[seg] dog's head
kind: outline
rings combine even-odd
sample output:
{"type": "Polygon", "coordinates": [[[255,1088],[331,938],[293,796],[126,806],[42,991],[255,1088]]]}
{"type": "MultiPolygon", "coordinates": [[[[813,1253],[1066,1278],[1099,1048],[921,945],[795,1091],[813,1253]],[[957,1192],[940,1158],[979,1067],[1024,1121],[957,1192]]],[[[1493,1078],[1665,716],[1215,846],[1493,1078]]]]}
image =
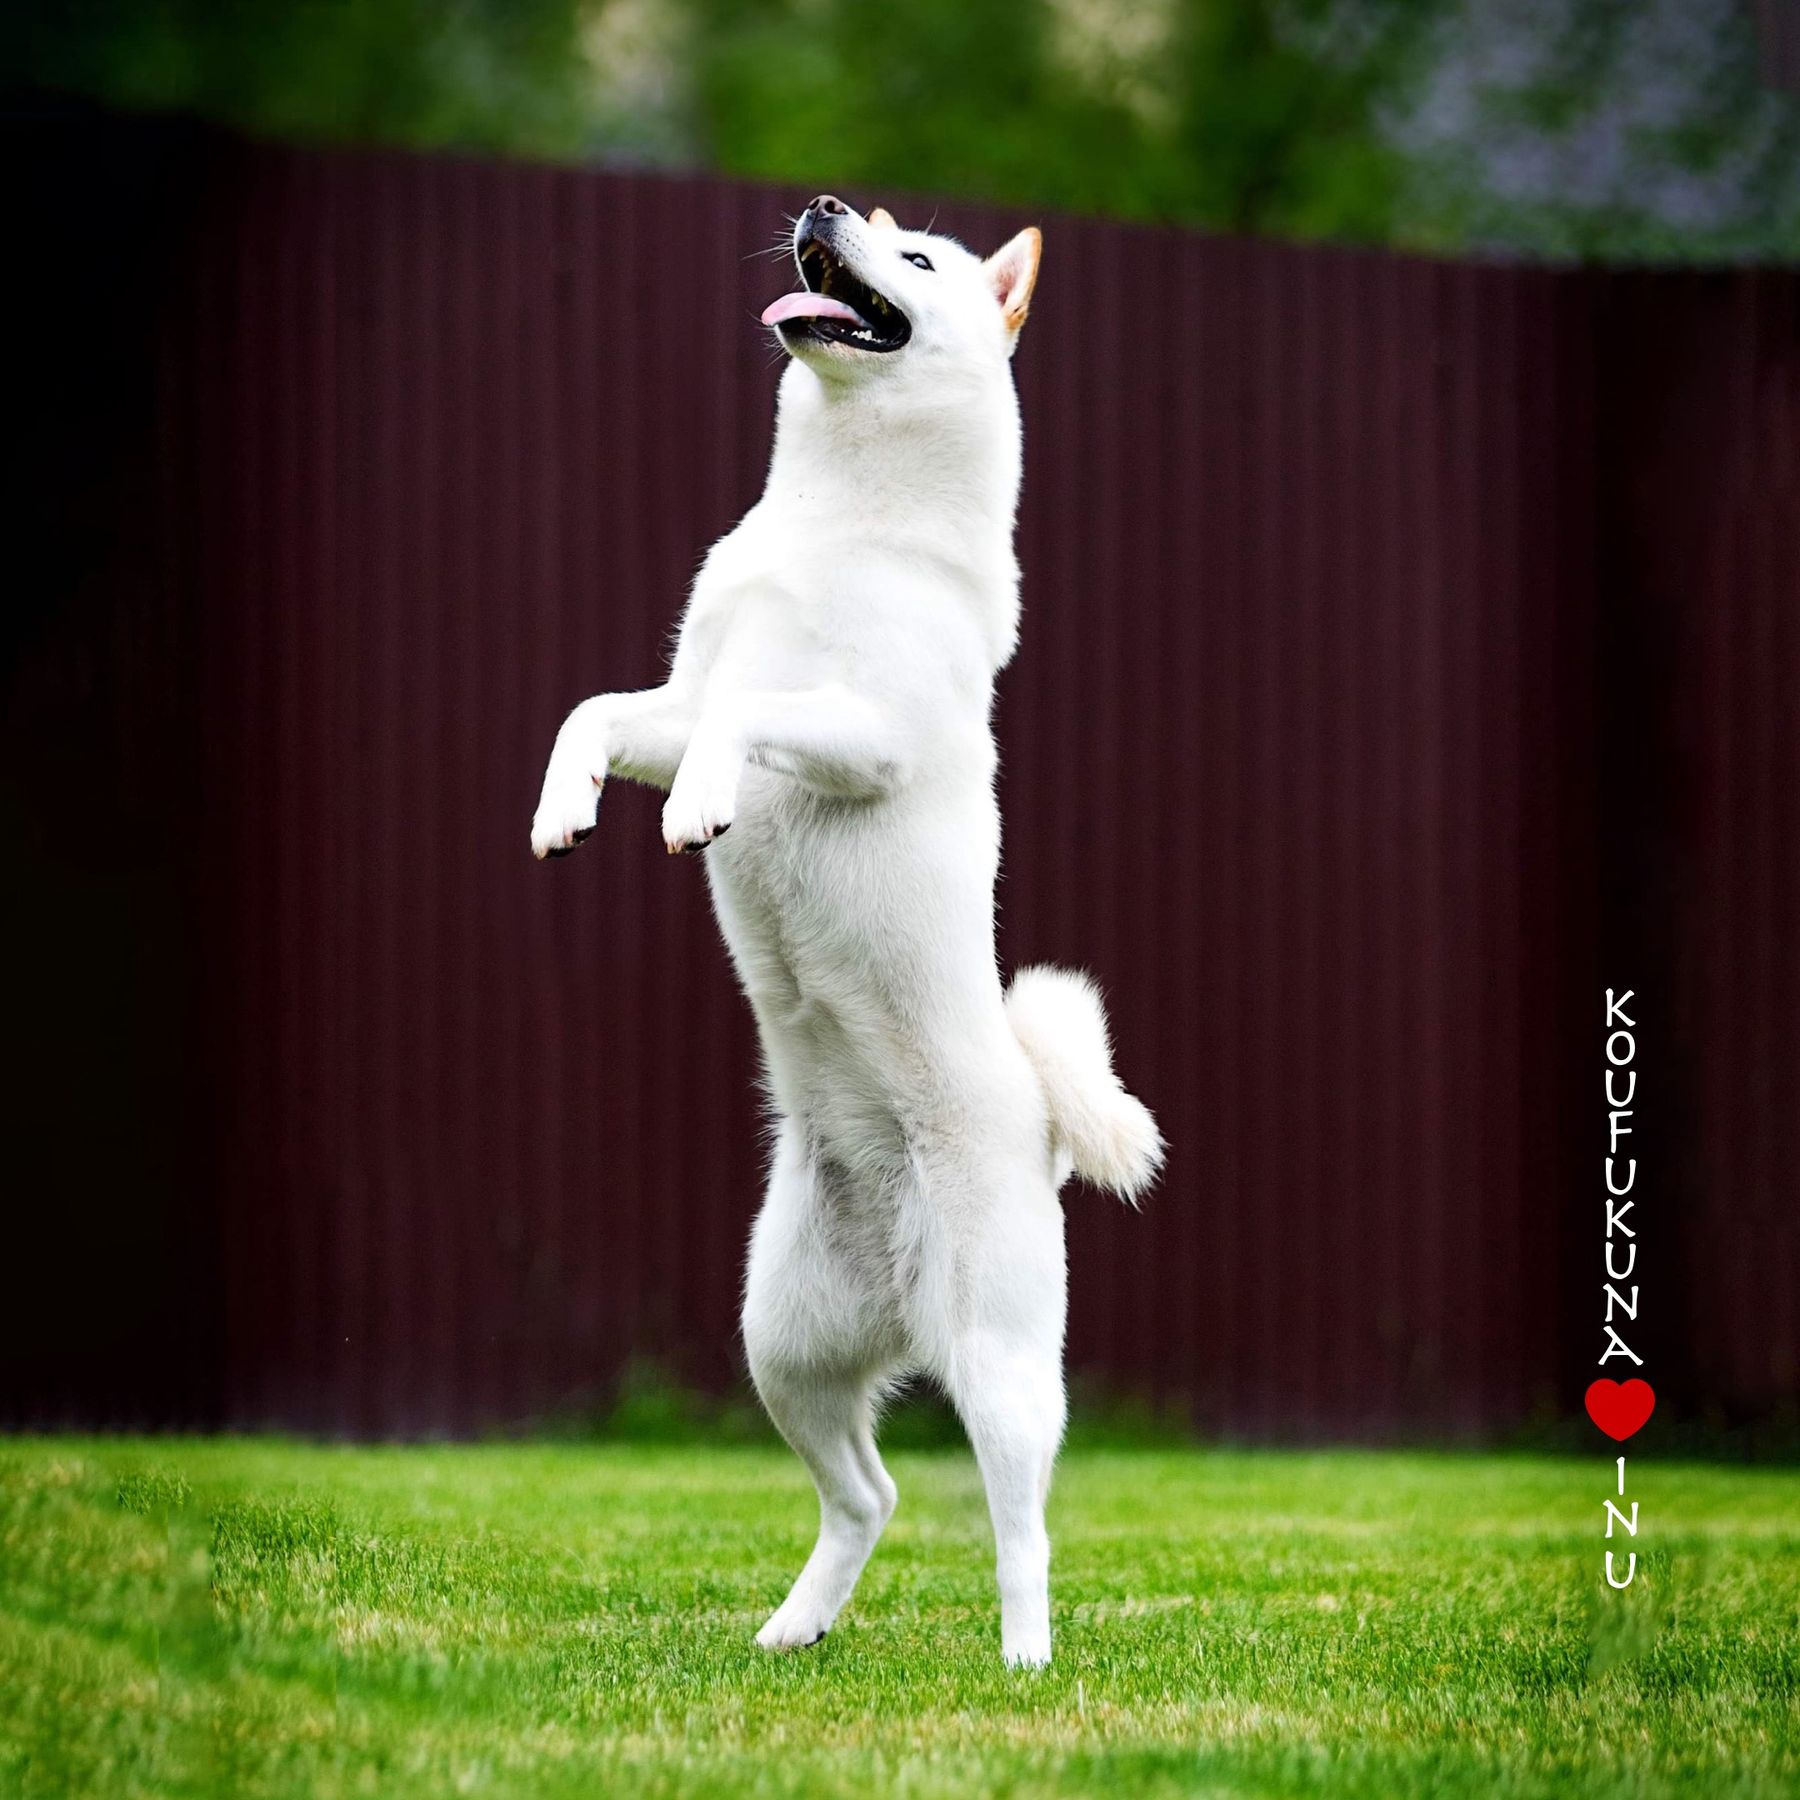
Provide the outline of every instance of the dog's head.
{"type": "Polygon", "coordinates": [[[902,229],[885,209],[876,208],[866,219],[833,195],[816,198],[796,221],[792,248],[804,290],[777,299],[761,316],[788,352],[830,380],[897,375],[904,369],[944,370],[955,365],[1005,366],[1026,316],[1038,268],[1042,237],[1034,227],[1021,232],[987,260],[980,259],[951,238],[902,229]]]}

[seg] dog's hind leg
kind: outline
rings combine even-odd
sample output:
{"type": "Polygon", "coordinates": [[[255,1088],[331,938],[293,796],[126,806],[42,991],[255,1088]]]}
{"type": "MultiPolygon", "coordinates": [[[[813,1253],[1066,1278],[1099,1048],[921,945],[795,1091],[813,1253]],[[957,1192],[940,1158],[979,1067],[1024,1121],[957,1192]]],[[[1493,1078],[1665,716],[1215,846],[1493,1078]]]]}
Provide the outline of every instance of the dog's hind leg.
{"type": "Polygon", "coordinates": [[[789,1594],[756,1637],[768,1649],[802,1648],[822,1638],[849,1597],[896,1503],[896,1490],[874,1447],[874,1407],[883,1371],[893,1361],[879,1291],[852,1235],[846,1240],[835,1229],[841,1222],[794,1126],[782,1127],[766,1202],[753,1236],[744,1307],[744,1334],[753,1380],[774,1422],[811,1472],[820,1501],[820,1529],[815,1547],[789,1594]]]}
{"type": "Polygon", "coordinates": [[[1050,1662],[1049,1543],[1044,1517],[1051,1475],[1066,1419],[1062,1356],[1066,1284],[1060,1211],[1047,1179],[1023,1183],[994,1221],[992,1241],[976,1245],[967,1267],[968,1311],[950,1346],[947,1384],[981,1467],[994,1531],[1004,1659],[1011,1667],[1036,1667],[1050,1662]]]}
{"type": "Polygon", "coordinates": [[[807,1464],[820,1496],[820,1528],[815,1547],[785,1600],[757,1634],[757,1644],[771,1650],[804,1648],[823,1638],[850,1595],[894,1507],[897,1493],[876,1451],[873,1438],[872,1383],[807,1381],[765,1377],[758,1386],[780,1430],[807,1464]]]}
{"type": "Polygon", "coordinates": [[[954,1397],[983,1473],[995,1538],[1004,1661],[1015,1667],[1039,1666],[1050,1662],[1049,1545],[1044,1516],[1051,1474],[1064,1423],[1064,1388],[1057,1358],[1000,1338],[977,1333],[958,1344],[958,1378],[954,1397]]]}

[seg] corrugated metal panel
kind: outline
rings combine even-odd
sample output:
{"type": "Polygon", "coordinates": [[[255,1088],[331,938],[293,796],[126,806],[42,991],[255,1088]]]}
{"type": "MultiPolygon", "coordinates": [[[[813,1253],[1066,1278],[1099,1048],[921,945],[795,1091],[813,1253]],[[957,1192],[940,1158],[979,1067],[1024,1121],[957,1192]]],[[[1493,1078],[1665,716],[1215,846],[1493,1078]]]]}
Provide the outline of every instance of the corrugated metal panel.
{"type": "Polygon", "coordinates": [[[1786,274],[1745,272],[1699,276],[1617,276],[1604,296],[1602,381],[1612,466],[1601,633],[1611,670],[1601,815],[1612,879],[1603,892],[1602,942],[1618,944],[1641,970],[1648,1017],[1639,1023],[1651,1118],[1659,1128],[1643,1150],[1645,1294],[1661,1296],[1666,1384],[1693,1406],[1740,1418],[1794,1412],[1800,1384],[1800,1209],[1795,1206],[1792,1141],[1800,1119],[1800,852],[1800,281],[1786,274]]]}
{"type": "MultiPolygon", "coordinates": [[[[1653,547],[1694,501],[1708,533],[1690,585],[1658,617],[1696,775],[1677,829],[1717,883],[1657,900],[1664,969],[1696,1026],[1692,1068],[1669,1067],[1669,1119],[1690,1094],[1696,1227],[1683,1229],[1691,1399],[1756,1406],[1793,1381],[1796,1283],[1774,1117],[1795,1117],[1794,792],[1795,420],[1792,277],[1606,280],[1056,222],[1018,370],[1027,422],[1025,644],[1002,684],[1005,957],[1080,962],[1108,987],[1123,1066],[1171,1137],[1171,1173],[1142,1216],[1072,1193],[1073,1367],[1176,1399],[1219,1430],[1306,1436],[1498,1427],[1577,1391],[1599,1286],[1587,1216],[1594,1000],[1622,913],[1601,872],[1649,861],[1654,829],[1613,817],[1595,734],[1621,707],[1603,671],[1653,547]],[[1731,378],[1698,389],[1711,432],[1704,461],[1670,437],[1648,501],[1626,391],[1670,353],[1652,339],[1698,292],[1731,378]],[[1748,1204],[1764,1238],[1712,1226],[1748,1204]]],[[[357,1433],[467,1431],[581,1402],[638,1352],[716,1384],[736,1369],[735,1287],[761,1165],[752,1040],[693,863],[660,853],[654,796],[616,784],[593,847],[548,869],[529,861],[523,833],[555,722],[584,693],[652,682],[695,560],[759,489],[776,376],[753,314],[785,277],[751,251],[798,196],[725,183],[211,145],[161,190],[162,218],[188,221],[156,283],[154,450],[133,450],[143,531],[95,586],[104,603],[29,649],[12,706],[19,742],[56,743],[55,696],[98,654],[111,674],[83,716],[110,720],[134,810],[167,804],[144,770],[179,752],[192,779],[149,857],[187,904],[181,936],[123,896],[109,922],[191,987],[198,1082],[156,1179],[192,1250],[164,1305],[200,1319],[182,1376],[108,1388],[128,1337],[105,1338],[60,1387],[32,1364],[11,1416],[208,1417],[357,1433]]],[[[79,838],[31,783],[37,893],[79,838]]],[[[940,224],[986,245],[1021,221],[947,206],[940,224]]],[[[109,1152],[107,1191],[138,1167],[142,1133],[109,1152]]]]}

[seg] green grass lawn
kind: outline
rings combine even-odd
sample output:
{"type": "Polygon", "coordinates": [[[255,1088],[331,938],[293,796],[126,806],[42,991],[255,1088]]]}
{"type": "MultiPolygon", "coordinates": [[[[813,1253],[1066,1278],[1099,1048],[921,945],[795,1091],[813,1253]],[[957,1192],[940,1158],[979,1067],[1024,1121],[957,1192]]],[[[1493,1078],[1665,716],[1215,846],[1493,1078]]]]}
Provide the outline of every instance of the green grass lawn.
{"type": "Polygon", "coordinates": [[[1800,1787],[1796,1700],[1800,1606],[1800,1479],[1792,1474],[1635,1462],[1631,1490],[1643,1508],[1638,1582],[1624,1595],[1604,1592],[1598,1571],[1611,1462],[1459,1456],[1082,1450],[1066,1456],[1052,1505],[1057,1662],[1036,1675],[1002,1670],[982,1494],[966,1453],[895,1453],[902,1506],[844,1619],[817,1650],[770,1658],[749,1642],[809,1548],[815,1506],[798,1465],[782,1450],[629,1445],[336,1450],[268,1440],[0,1439],[0,1793],[55,1796],[869,1794],[1560,1795],[1793,1795],[1800,1787]]]}

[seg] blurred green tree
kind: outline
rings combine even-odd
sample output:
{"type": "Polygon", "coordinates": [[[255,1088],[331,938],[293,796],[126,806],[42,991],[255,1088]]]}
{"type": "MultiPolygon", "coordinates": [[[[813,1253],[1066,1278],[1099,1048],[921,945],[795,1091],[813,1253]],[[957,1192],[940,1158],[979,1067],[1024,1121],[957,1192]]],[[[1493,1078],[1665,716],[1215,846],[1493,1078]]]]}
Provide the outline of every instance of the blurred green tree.
{"type": "Polygon", "coordinates": [[[1217,0],[1158,5],[1131,0],[1035,0],[988,6],[961,0],[910,0],[906,7],[870,5],[864,0],[684,0],[693,22],[690,42],[696,129],[708,161],[728,171],[802,182],[823,176],[870,191],[896,187],[1242,230],[1379,238],[1389,229],[1403,168],[1378,131],[1377,106],[1418,78],[1429,26],[1442,0],[1217,0]]]}
{"type": "Polygon", "coordinates": [[[269,134],[687,165],[867,196],[913,190],[1213,228],[1452,250],[1477,247],[1563,257],[1684,259],[1800,256],[1800,97],[1765,84],[1747,0],[905,0],[75,0],[8,11],[0,28],[8,76],[132,107],[180,109],[269,134]]]}
{"type": "Polygon", "coordinates": [[[7,77],[30,85],[89,96],[126,108],[182,111],[276,137],[457,146],[551,155],[578,155],[592,134],[594,86],[579,35],[588,0],[216,0],[74,0],[52,5],[28,1],[8,10],[0,31],[7,77]]]}
{"type": "Polygon", "coordinates": [[[1800,257],[1800,94],[1775,90],[1772,45],[1759,43],[1747,0],[1458,0],[1438,27],[1425,78],[1384,128],[1406,164],[1395,219],[1439,240],[1567,258],[1683,260],[1800,257]]]}

